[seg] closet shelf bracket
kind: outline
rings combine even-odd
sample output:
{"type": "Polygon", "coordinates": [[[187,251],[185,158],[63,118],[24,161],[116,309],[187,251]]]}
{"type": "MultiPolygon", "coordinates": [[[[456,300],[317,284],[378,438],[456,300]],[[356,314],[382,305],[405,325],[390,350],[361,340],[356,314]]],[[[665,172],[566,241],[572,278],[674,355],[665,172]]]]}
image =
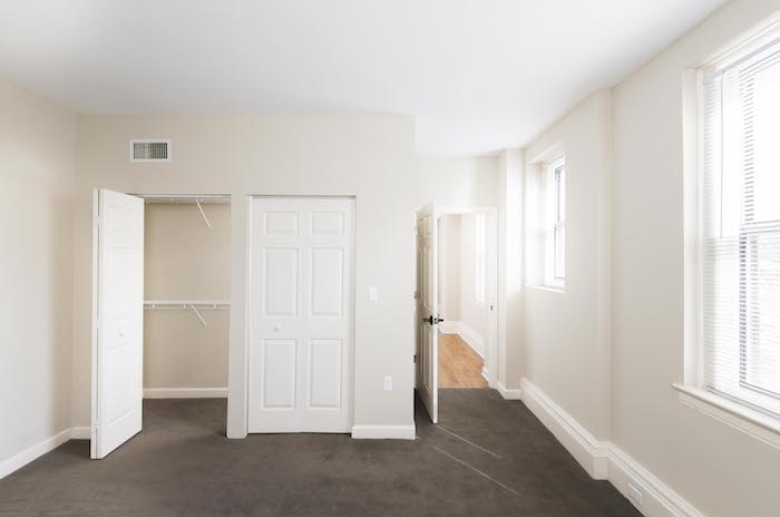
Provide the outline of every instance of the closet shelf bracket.
{"type": "Polygon", "coordinates": [[[196,204],[208,228],[212,228],[212,225],[208,219],[202,207],[200,200],[196,199],[196,204]]]}
{"type": "Polygon", "coordinates": [[[206,322],[197,309],[193,304],[190,304],[190,307],[199,319],[205,328],[206,326],[207,328],[207,324],[206,322]]]}

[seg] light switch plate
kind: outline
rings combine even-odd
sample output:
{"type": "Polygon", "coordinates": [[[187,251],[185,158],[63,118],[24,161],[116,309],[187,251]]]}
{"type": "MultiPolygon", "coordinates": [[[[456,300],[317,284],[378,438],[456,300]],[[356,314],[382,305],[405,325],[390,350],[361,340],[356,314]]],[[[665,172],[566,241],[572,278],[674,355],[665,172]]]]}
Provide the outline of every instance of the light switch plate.
{"type": "Polygon", "coordinates": [[[378,289],[376,286],[369,286],[368,298],[370,302],[374,302],[378,301],[379,298],[378,289]]]}

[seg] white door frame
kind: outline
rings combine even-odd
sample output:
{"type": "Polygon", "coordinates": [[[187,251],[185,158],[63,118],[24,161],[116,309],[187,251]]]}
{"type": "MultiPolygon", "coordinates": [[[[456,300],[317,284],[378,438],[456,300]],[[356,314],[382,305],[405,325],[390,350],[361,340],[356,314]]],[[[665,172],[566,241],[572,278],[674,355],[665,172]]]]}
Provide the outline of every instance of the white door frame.
{"type": "MultiPolygon", "coordinates": [[[[249,409],[249,388],[250,364],[249,353],[252,337],[252,278],[251,274],[252,264],[252,201],[259,198],[280,199],[337,199],[350,200],[353,206],[352,210],[351,271],[351,289],[350,306],[347,310],[351,315],[350,334],[352,345],[349,369],[349,387],[351,401],[350,428],[354,427],[355,395],[355,362],[357,344],[356,337],[356,291],[358,202],[356,195],[287,195],[251,194],[246,196],[245,203],[245,233],[244,290],[244,335],[242,356],[243,360],[242,371],[244,378],[243,387],[243,401],[244,431],[241,438],[248,436],[249,409]]],[[[228,395],[228,404],[230,404],[230,389],[228,395]]],[[[228,384],[232,382],[229,377],[228,384]]]]}
{"type": "MultiPolygon", "coordinates": [[[[499,249],[498,208],[494,206],[444,206],[439,207],[438,212],[439,217],[450,215],[460,215],[482,213],[486,214],[486,243],[487,247],[486,274],[487,278],[486,282],[487,290],[486,303],[488,330],[485,340],[485,364],[483,372],[488,382],[489,388],[498,389],[498,378],[499,364],[506,364],[506,356],[499,356],[498,337],[499,322],[498,318],[499,310],[499,286],[498,269],[499,249]]],[[[439,267],[435,270],[439,275],[439,267]]]]}

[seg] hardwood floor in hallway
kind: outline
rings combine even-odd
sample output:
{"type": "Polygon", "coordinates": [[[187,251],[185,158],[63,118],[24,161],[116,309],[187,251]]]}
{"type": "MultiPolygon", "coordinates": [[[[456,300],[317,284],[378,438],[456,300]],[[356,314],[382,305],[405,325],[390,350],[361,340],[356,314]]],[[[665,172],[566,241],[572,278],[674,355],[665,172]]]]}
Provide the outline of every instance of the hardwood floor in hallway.
{"type": "Polygon", "coordinates": [[[439,332],[439,388],[488,388],[488,383],[482,375],[484,360],[457,334],[446,334],[439,332]]]}

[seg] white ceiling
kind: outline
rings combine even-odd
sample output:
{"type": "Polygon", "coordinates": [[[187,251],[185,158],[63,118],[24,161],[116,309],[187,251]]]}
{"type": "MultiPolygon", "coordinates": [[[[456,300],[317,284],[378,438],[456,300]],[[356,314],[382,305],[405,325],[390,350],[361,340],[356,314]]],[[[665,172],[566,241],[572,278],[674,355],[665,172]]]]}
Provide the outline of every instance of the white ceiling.
{"type": "Polygon", "coordinates": [[[428,154],[488,153],[506,147],[521,146],[596,88],[612,85],[726,1],[720,0],[115,0],[1,0],[0,5],[0,75],[79,112],[313,113],[338,114],[365,113],[405,114],[416,118],[419,151],[428,154]]]}

